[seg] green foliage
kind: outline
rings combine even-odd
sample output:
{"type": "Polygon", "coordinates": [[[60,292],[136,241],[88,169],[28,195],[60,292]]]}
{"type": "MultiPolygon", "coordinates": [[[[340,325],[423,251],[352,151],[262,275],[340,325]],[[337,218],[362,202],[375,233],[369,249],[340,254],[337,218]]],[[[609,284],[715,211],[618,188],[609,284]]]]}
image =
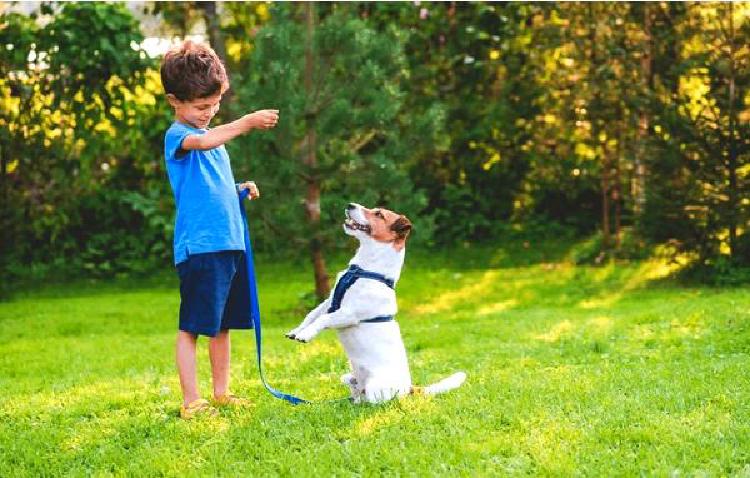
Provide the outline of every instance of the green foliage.
{"type": "MultiPolygon", "coordinates": [[[[155,222],[120,198],[136,190],[148,196],[164,193],[160,152],[162,134],[168,123],[164,108],[156,104],[154,95],[158,86],[152,63],[138,46],[143,39],[137,23],[123,4],[85,3],[65,3],[42,28],[14,14],[3,15],[0,30],[5,51],[15,54],[0,56],[0,70],[9,72],[0,82],[0,100],[9,107],[1,109],[0,120],[7,127],[0,130],[1,191],[5,200],[0,205],[0,218],[4,228],[2,266],[17,265],[7,270],[23,273],[29,263],[46,263],[49,269],[63,268],[69,273],[106,274],[141,269],[155,258],[167,256],[165,220],[155,222]]],[[[168,207],[162,207],[163,220],[170,214],[168,207]]]]}
{"type": "MultiPolygon", "coordinates": [[[[415,223],[414,245],[481,243],[502,235],[521,233],[545,237],[563,231],[585,237],[601,232],[579,259],[587,263],[599,257],[639,257],[624,238],[651,244],[668,243],[676,256],[695,257],[696,277],[732,276],[731,283],[745,279],[740,270],[750,263],[746,245],[750,223],[749,57],[750,3],[714,3],[326,3],[317,5],[319,20],[313,43],[312,93],[306,94],[304,72],[306,38],[301,5],[260,3],[212,5],[196,2],[146,5],[145,11],[160,14],[167,32],[184,36],[203,21],[216,48],[226,56],[233,90],[220,122],[258,108],[280,107],[282,122],[275,131],[254,133],[229,145],[237,178],[258,180],[264,197],[249,207],[257,249],[289,256],[306,250],[320,233],[325,251],[340,249],[339,226],[344,203],[381,204],[406,213],[415,223]],[[309,183],[319,183],[322,194],[320,231],[312,231],[305,220],[304,199],[309,183]],[[317,167],[304,167],[305,133],[311,124],[317,136],[317,167]]],[[[91,3],[40,4],[40,17],[4,12],[0,21],[0,270],[21,272],[65,268],[96,275],[138,270],[169,258],[173,208],[162,162],[162,135],[170,119],[152,59],[137,47],[144,37],[125,4],[91,3]]]]}
{"type": "Polygon", "coordinates": [[[534,115],[538,109],[532,103],[538,88],[528,75],[532,72],[522,66],[528,59],[528,52],[516,45],[515,41],[526,6],[510,4],[504,5],[431,3],[417,6],[410,4],[368,4],[364,6],[368,19],[382,28],[397,22],[408,35],[405,48],[410,70],[409,81],[404,83],[406,111],[414,112],[414,117],[424,118],[424,125],[416,129],[411,115],[400,121],[402,136],[411,144],[420,144],[414,140],[429,134],[430,141],[411,149],[409,155],[410,172],[416,184],[428,194],[428,210],[435,213],[436,239],[440,243],[488,239],[493,225],[508,220],[512,215],[515,196],[520,192],[521,182],[528,169],[529,152],[518,148],[528,140],[529,125],[522,120],[534,115]]]}
{"type": "Polygon", "coordinates": [[[6,47],[0,49],[0,66],[3,76],[10,75],[13,71],[26,69],[27,64],[30,53],[34,50],[36,34],[38,27],[32,18],[21,14],[13,13],[8,13],[2,16],[2,28],[0,28],[0,43],[6,47]]]}
{"type": "Polygon", "coordinates": [[[696,261],[689,267],[683,270],[679,275],[679,279],[687,284],[700,284],[721,287],[732,287],[743,286],[750,282],[750,267],[733,261],[725,256],[720,256],[714,260],[696,261]]]}
{"type": "MultiPolygon", "coordinates": [[[[307,250],[307,239],[314,235],[307,224],[303,202],[310,180],[321,187],[321,229],[325,246],[329,249],[339,243],[343,209],[348,202],[358,202],[371,207],[382,205],[415,218],[424,205],[421,193],[415,189],[402,164],[408,159],[410,145],[405,143],[399,135],[397,117],[411,114],[403,109],[402,84],[407,73],[402,50],[401,32],[392,27],[379,32],[353,14],[347,5],[333,5],[321,11],[312,46],[314,56],[311,94],[305,91],[305,25],[299,18],[299,4],[273,4],[270,21],[258,32],[248,67],[235,82],[238,101],[245,109],[278,108],[281,113],[281,122],[271,133],[254,132],[235,141],[229,146],[236,178],[251,178],[257,181],[263,191],[263,199],[252,206],[253,213],[263,219],[253,223],[255,240],[260,250],[289,250],[289,245],[307,250]],[[309,168],[302,160],[308,149],[304,140],[309,125],[315,132],[317,167],[309,168]]],[[[426,241],[431,238],[427,224],[417,221],[414,239],[426,241]]]]}
{"type": "Polygon", "coordinates": [[[740,113],[748,109],[747,101],[750,82],[749,53],[743,39],[749,27],[746,14],[747,4],[698,5],[685,10],[669,8],[664,14],[680,21],[683,30],[669,29],[670,40],[691,46],[677,49],[677,59],[666,69],[663,86],[654,93],[658,94],[655,133],[654,156],[650,162],[653,183],[644,232],[658,240],[668,238],[677,239],[682,251],[698,253],[699,268],[716,267],[716,274],[723,276],[728,264],[739,264],[743,259],[737,237],[747,228],[750,218],[747,200],[750,184],[747,179],[750,146],[748,122],[739,120],[740,113]]]}
{"type": "Polygon", "coordinates": [[[52,107],[57,110],[64,101],[73,100],[71,106],[81,128],[92,128],[104,114],[114,118],[113,106],[126,100],[123,88],[108,88],[108,83],[115,77],[125,88],[133,88],[141,79],[141,74],[150,63],[145,53],[138,46],[143,40],[138,24],[124,4],[109,4],[93,2],[79,3],[66,3],[40,34],[37,56],[44,58],[49,70],[57,73],[51,82],[50,89],[54,96],[52,107]],[[75,100],[76,95],[80,95],[81,100],[75,100]]]}
{"type": "MultiPolygon", "coordinates": [[[[597,232],[585,240],[580,242],[571,248],[568,258],[575,264],[584,265],[603,265],[607,264],[612,260],[644,260],[656,255],[653,244],[648,243],[641,237],[632,228],[628,227],[623,229],[620,236],[616,239],[619,241],[619,248],[614,252],[606,252],[602,244],[603,240],[601,233],[597,232]]],[[[675,254],[668,254],[660,258],[664,260],[672,260],[675,254]]]]}

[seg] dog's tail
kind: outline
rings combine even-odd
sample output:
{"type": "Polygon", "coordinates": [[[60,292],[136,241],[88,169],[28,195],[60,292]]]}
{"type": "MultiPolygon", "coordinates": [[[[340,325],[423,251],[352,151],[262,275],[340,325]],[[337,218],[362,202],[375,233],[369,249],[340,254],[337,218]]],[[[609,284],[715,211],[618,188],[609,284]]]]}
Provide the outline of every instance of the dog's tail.
{"type": "Polygon", "coordinates": [[[412,389],[412,393],[417,394],[434,395],[444,393],[457,388],[463,384],[467,377],[466,372],[457,372],[450,376],[426,387],[415,387],[412,389]]]}

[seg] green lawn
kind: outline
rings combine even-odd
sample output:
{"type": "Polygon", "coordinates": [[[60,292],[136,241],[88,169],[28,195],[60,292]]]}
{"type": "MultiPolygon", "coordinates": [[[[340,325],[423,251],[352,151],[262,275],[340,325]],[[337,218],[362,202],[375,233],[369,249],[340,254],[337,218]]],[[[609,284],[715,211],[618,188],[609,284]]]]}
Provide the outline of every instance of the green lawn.
{"type": "MultiPolygon", "coordinates": [[[[439,257],[410,255],[398,288],[401,326],[416,384],[427,384],[460,369],[468,373],[467,383],[457,391],[434,398],[414,397],[380,406],[354,406],[346,402],[291,406],[266,394],[258,379],[251,332],[233,334],[233,389],[257,403],[252,410],[224,411],[219,418],[185,422],[176,418],[180,395],[173,359],[178,299],[175,279],[170,273],[147,280],[48,286],[20,293],[0,305],[0,476],[118,475],[329,476],[431,475],[654,476],[750,475],[750,289],[683,288],[663,278],[670,270],[658,261],[593,268],[572,266],[559,254],[488,248],[448,251],[439,257]]],[[[310,269],[265,261],[258,259],[263,316],[266,375],[274,386],[310,399],[339,398],[346,392],[338,380],[347,362],[333,332],[327,331],[311,344],[297,344],[281,336],[304,316],[303,296],[311,287],[310,269]]],[[[202,340],[199,359],[203,391],[209,391],[206,345],[202,340]]],[[[330,269],[343,268],[345,260],[333,260],[330,269]]]]}

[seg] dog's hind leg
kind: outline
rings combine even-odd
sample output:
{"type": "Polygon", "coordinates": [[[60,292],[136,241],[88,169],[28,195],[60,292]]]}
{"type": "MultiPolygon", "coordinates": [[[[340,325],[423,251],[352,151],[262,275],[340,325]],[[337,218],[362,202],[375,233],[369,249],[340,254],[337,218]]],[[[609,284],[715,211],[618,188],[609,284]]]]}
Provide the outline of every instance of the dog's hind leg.
{"type": "Polygon", "coordinates": [[[356,404],[361,400],[362,391],[359,389],[358,385],[357,380],[353,373],[346,373],[341,376],[341,382],[345,385],[349,387],[351,399],[352,398],[356,404]]]}
{"type": "Polygon", "coordinates": [[[402,387],[389,383],[382,383],[378,380],[371,380],[366,383],[364,393],[365,399],[368,403],[375,404],[384,402],[410,393],[410,389],[402,387]]]}
{"type": "Polygon", "coordinates": [[[356,378],[353,373],[349,372],[344,374],[340,377],[341,382],[347,386],[356,385],[357,381],[356,378]]]}

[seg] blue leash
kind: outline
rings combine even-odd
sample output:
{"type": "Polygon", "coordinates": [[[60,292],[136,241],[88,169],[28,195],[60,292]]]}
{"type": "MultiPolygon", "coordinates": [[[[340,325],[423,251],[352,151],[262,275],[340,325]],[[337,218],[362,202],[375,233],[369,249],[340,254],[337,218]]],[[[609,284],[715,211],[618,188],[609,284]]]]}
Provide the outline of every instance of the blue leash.
{"type": "Polygon", "coordinates": [[[257,362],[261,380],[266,389],[275,397],[286,401],[294,405],[305,403],[309,403],[308,401],[280,391],[270,386],[266,381],[264,377],[261,361],[262,352],[261,327],[259,304],[252,248],[250,239],[249,228],[243,201],[249,194],[248,190],[244,188],[239,195],[240,209],[243,221],[245,248],[245,254],[251,310],[251,315],[256,342],[257,362]]]}

